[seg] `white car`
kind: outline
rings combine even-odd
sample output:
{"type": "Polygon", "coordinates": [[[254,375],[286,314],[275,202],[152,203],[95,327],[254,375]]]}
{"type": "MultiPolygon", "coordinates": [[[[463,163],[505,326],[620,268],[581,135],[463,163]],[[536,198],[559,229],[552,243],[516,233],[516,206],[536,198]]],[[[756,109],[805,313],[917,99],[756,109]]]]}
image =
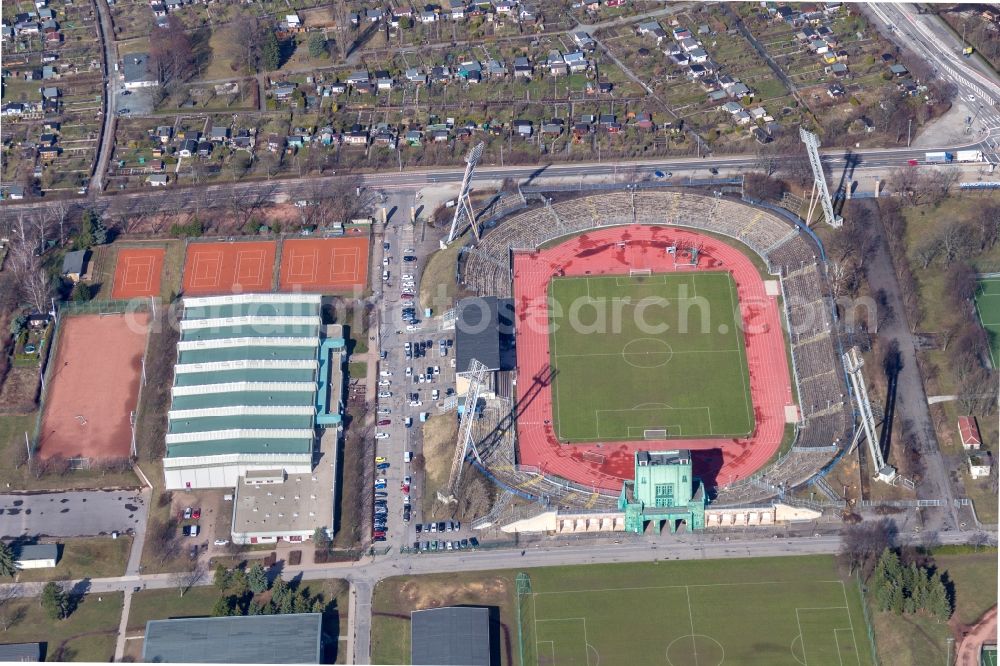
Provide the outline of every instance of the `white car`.
{"type": "Polygon", "coordinates": [[[390,257],[384,257],[382,262],[383,266],[388,266],[390,262],[390,257]]]}
{"type": "Polygon", "coordinates": [[[390,381],[386,379],[384,379],[378,382],[379,387],[380,386],[384,386],[383,387],[392,385],[390,381]]]}
{"type": "Polygon", "coordinates": [[[382,415],[387,415],[391,414],[391,409],[389,408],[381,408],[377,410],[377,414],[382,415]]]}
{"type": "Polygon", "coordinates": [[[383,370],[380,372],[380,376],[385,377],[390,377],[394,375],[391,371],[383,370]]]}
{"type": "Polygon", "coordinates": [[[390,398],[392,397],[392,393],[388,391],[383,391],[379,392],[377,397],[380,398],[390,398]]]}
{"type": "Polygon", "coordinates": [[[377,440],[387,439],[390,437],[389,433],[383,432],[377,432],[374,438],[377,440]]]}
{"type": "Polygon", "coordinates": [[[432,392],[431,399],[436,401],[439,397],[439,390],[437,389],[433,389],[432,392]]]}
{"type": "Polygon", "coordinates": [[[229,541],[225,539],[217,539],[213,542],[215,546],[224,546],[228,545],[229,541]]]}
{"type": "Polygon", "coordinates": [[[412,400],[410,401],[409,401],[408,405],[412,407],[418,407],[422,405],[422,402],[418,400],[414,401],[412,400]]]}
{"type": "Polygon", "coordinates": [[[413,281],[414,279],[413,275],[409,274],[403,274],[401,277],[402,280],[407,281],[413,281]]]}
{"type": "Polygon", "coordinates": [[[406,330],[410,332],[422,330],[422,326],[418,325],[407,325],[406,330]]]}
{"type": "Polygon", "coordinates": [[[412,367],[407,367],[405,371],[405,375],[406,377],[410,377],[412,374],[412,367]]]}

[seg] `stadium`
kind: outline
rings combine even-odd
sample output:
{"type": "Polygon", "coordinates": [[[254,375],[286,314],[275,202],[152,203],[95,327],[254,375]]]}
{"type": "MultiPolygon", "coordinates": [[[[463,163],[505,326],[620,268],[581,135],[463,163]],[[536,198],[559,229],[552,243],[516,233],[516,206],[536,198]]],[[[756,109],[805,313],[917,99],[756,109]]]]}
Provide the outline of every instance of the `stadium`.
{"type": "Polygon", "coordinates": [[[765,524],[774,520],[773,500],[806,509],[785,494],[827,468],[849,441],[854,424],[819,239],[781,211],[757,207],[734,198],[679,190],[634,188],[530,205],[519,192],[490,219],[479,241],[463,250],[458,266],[459,280],[474,295],[512,303],[517,357],[513,367],[473,362],[470,355],[487,346],[462,334],[465,301],[457,306],[458,391],[474,409],[463,409],[454,469],[466,458],[503,490],[492,511],[478,524],[505,524],[512,531],[542,529],[550,531],[642,530],[650,523],[675,527],[677,516],[689,525],[765,524]],[[643,491],[665,473],[658,465],[681,466],[676,478],[690,487],[669,498],[643,491]],[[642,304],[660,304],[660,314],[637,324],[642,304]],[[609,324],[607,308],[619,317],[609,324]]]}

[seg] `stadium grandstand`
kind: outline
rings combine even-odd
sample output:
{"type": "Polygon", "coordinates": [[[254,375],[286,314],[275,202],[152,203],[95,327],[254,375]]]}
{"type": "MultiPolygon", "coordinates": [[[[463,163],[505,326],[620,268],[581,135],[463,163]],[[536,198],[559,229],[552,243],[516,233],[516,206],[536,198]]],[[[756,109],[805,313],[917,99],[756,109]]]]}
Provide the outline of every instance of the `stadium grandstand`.
{"type": "MultiPolygon", "coordinates": [[[[849,442],[854,423],[832,315],[833,309],[821,254],[810,235],[776,213],[730,198],[670,190],[613,191],[530,207],[512,214],[488,230],[479,242],[468,248],[462,257],[460,279],[467,289],[481,296],[512,297],[512,252],[532,251],[562,239],[594,229],[631,224],[677,226],[724,236],[737,241],[759,257],[769,274],[778,277],[789,334],[792,380],[797,390],[798,415],[792,447],[753,475],[714,489],[713,505],[747,505],[782,496],[787,489],[803,484],[823,470],[849,442]]],[[[612,506],[614,498],[596,488],[589,488],[518,464],[515,438],[516,400],[500,391],[484,413],[490,422],[475,430],[482,439],[474,444],[478,453],[476,464],[506,491],[501,496],[506,503],[514,495],[547,505],[587,509],[612,506]]],[[[533,378],[521,377],[519,382],[530,383],[533,378]]]]}

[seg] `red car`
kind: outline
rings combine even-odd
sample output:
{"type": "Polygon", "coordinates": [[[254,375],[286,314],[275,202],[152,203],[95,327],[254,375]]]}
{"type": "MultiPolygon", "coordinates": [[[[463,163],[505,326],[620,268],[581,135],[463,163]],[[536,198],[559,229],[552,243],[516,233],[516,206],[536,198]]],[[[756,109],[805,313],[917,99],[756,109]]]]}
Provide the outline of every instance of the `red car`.
{"type": "Polygon", "coordinates": [[[909,161],[908,159],[908,165],[911,166],[917,166],[918,164],[918,160],[914,159],[910,159],[909,161]]]}
{"type": "Polygon", "coordinates": [[[387,426],[391,424],[391,420],[381,420],[376,424],[379,426],[387,426]]]}
{"type": "Polygon", "coordinates": [[[408,485],[402,485],[401,487],[401,491],[405,494],[409,494],[410,490],[410,486],[408,485]]]}
{"type": "Polygon", "coordinates": [[[383,531],[375,531],[377,532],[373,532],[373,537],[376,538],[382,537],[383,539],[386,535],[387,534],[383,531]]]}
{"type": "Polygon", "coordinates": [[[199,508],[194,508],[192,514],[192,519],[196,520],[200,519],[201,515],[201,509],[199,508]]]}

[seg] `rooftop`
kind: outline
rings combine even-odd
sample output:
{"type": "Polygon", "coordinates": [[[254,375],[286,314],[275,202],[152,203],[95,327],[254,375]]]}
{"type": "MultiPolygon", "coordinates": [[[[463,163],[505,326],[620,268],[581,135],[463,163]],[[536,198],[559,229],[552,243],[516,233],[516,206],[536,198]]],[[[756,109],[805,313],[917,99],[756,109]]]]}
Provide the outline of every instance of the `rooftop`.
{"type": "Polygon", "coordinates": [[[322,656],[322,615],[318,613],[246,616],[155,620],[147,623],[141,661],[167,663],[191,662],[241,664],[246,663],[297,664],[319,664],[322,656]]]}
{"type": "Polygon", "coordinates": [[[490,610],[484,607],[445,607],[411,611],[411,663],[415,665],[464,666],[491,666],[494,662],[492,655],[490,610]]]}

